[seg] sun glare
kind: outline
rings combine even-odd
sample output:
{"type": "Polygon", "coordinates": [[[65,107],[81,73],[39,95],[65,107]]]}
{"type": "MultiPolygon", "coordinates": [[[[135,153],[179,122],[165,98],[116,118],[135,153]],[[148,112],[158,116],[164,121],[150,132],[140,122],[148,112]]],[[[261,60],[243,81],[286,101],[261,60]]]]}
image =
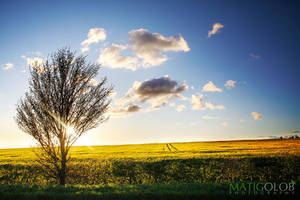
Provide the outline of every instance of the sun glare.
{"type": "Polygon", "coordinates": [[[74,128],[72,126],[68,126],[70,127],[67,127],[67,134],[70,135],[74,134],[75,132],[74,128]]]}
{"type": "MultiPolygon", "coordinates": [[[[89,147],[90,143],[90,141],[91,141],[89,136],[85,135],[81,136],[83,137],[78,138],[78,139],[75,143],[74,145],[77,146],[87,146],[90,150],[94,150],[93,149],[92,147],[89,147]]],[[[67,135],[71,135],[75,134],[76,131],[75,130],[73,126],[67,126],[67,135]]]]}

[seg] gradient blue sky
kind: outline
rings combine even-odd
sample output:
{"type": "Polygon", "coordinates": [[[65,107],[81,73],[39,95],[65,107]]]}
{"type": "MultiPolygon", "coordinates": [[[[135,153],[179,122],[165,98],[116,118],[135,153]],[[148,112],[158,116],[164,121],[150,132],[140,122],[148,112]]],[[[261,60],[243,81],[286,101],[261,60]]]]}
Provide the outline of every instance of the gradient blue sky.
{"type": "MultiPolygon", "coordinates": [[[[67,46],[81,54],[81,42],[85,40],[90,29],[95,28],[103,28],[106,32],[106,40],[90,44],[90,50],[86,53],[90,62],[97,62],[99,55],[112,44],[129,45],[129,32],[141,28],[168,38],[180,34],[189,46],[189,51],[171,51],[161,52],[169,58],[159,65],[135,70],[123,69],[115,69],[104,65],[96,79],[100,80],[104,75],[108,77],[116,92],[115,100],[123,98],[135,81],[141,82],[155,78],[158,79],[166,75],[179,84],[186,83],[190,88],[181,93],[186,99],[175,98],[167,102],[177,104],[173,107],[167,104],[154,111],[131,113],[122,117],[112,117],[109,121],[95,129],[78,141],[77,145],[114,144],[214,140],[253,138],[259,138],[289,134],[300,130],[300,86],[299,82],[300,70],[300,26],[299,5],[294,1],[143,1],[0,1],[0,110],[0,148],[32,146],[34,142],[30,137],[20,131],[14,122],[15,106],[28,87],[28,66],[24,57],[28,58],[39,57],[44,59],[59,48],[67,46]],[[224,110],[196,110],[192,109],[191,96],[203,93],[205,101],[224,106],[224,110]],[[202,87],[211,80],[223,92],[203,92],[202,87]],[[208,38],[208,33],[216,22],[224,26],[215,34],[208,38]],[[236,81],[235,88],[227,89],[224,85],[228,80],[236,81]],[[263,117],[256,121],[250,113],[257,112],[263,117]],[[186,105],[185,109],[180,112],[176,111],[178,105],[186,105]],[[205,115],[216,119],[203,119],[205,115]]],[[[145,110],[150,104],[138,102],[139,106],[145,110]]],[[[123,51],[123,56],[135,56],[131,51],[123,51]]]]}

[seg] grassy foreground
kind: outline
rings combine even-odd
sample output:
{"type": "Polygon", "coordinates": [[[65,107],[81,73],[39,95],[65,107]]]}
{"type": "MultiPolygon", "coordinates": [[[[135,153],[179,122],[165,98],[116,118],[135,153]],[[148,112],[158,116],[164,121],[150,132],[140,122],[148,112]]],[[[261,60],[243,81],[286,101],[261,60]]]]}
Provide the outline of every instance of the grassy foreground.
{"type": "Polygon", "coordinates": [[[50,185],[46,186],[36,185],[24,185],[2,186],[0,188],[1,199],[30,199],[79,199],[117,199],[167,199],[165,198],[174,199],[196,199],[201,197],[204,198],[212,198],[225,197],[228,188],[224,185],[202,184],[179,184],[177,185],[103,185],[68,185],[64,187],[57,185],[50,185]]]}
{"type": "Polygon", "coordinates": [[[229,189],[227,184],[172,184],[164,185],[166,184],[152,185],[66,185],[65,187],[58,185],[10,185],[0,186],[0,198],[4,200],[20,199],[27,200],[64,200],[68,199],[77,200],[92,200],[96,199],[107,200],[163,200],[167,199],[174,200],[181,200],[202,199],[206,200],[213,199],[211,200],[222,199],[271,199],[296,199],[296,195],[292,194],[276,194],[278,195],[270,194],[230,194],[229,189]]]}

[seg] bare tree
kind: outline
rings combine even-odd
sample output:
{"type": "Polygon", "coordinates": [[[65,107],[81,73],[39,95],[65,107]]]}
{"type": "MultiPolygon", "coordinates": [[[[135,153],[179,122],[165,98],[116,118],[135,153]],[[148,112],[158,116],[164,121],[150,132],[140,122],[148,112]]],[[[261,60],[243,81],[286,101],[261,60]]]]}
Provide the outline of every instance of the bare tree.
{"type": "Polygon", "coordinates": [[[19,128],[33,137],[37,141],[41,148],[40,148],[38,161],[42,166],[47,175],[56,179],[59,184],[65,185],[68,171],[68,162],[70,159],[70,149],[74,142],[87,131],[96,127],[107,119],[105,113],[108,109],[110,103],[109,96],[112,91],[112,87],[107,87],[107,79],[103,78],[101,82],[98,82],[94,79],[98,73],[99,65],[87,63],[86,57],[82,56],[75,57],[75,53],[66,48],[59,50],[51,56],[51,61],[47,60],[42,64],[35,63],[30,69],[31,78],[29,82],[29,91],[25,93],[25,97],[19,101],[16,109],[17,113],[15,118],[19,128]]]}

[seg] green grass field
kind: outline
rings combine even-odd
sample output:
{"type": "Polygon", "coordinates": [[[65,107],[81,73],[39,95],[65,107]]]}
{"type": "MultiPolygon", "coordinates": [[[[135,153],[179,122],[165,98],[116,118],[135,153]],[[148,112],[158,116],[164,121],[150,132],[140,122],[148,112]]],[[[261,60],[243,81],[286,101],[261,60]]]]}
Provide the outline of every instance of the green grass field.
{"type": "MultiPolygon", "coordinates": [[[[64,188],[55,185],[55,180],[45,178],[35,161],[34,149],[27,148],[21,149],[0,149],[0,193],[2,198],[7,199],[54,199],[63,199],[67,196],[72,199],[195,199],[232,198],[229,194],[229,184],[252,182],[288,182],[300,183],[300,140],[249,140],[244,141],[196,142],[186,143],[156,144],[74,147],[71,152],[72,157],[69,169],[68,186],[64,188]]],[[[272,200],[276,197],[267,196],[272,200]]],[[[292,198],[289,196],[285,196],[281,198],[292,198]]]]}

